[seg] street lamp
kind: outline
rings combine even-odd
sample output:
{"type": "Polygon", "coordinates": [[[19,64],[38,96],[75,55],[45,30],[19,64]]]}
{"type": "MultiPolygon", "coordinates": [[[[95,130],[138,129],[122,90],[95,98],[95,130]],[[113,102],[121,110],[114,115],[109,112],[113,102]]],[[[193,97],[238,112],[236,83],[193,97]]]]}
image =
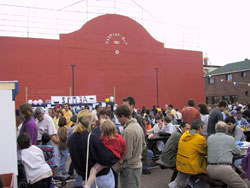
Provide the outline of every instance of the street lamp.
{"type": "Polygon", "coordinates": [[[71,65],[72,69],[72,92],[73,96],[75,96],[74,93],[74,72],[75,64],[73,64],[71,65]]]}
{"type": "Polygon", "coordinates": [[[156,86],[157,100],[157,107],[159,107],[159,93],[158,80],[158,68],[155,68],[156,74],[156,86]]]}

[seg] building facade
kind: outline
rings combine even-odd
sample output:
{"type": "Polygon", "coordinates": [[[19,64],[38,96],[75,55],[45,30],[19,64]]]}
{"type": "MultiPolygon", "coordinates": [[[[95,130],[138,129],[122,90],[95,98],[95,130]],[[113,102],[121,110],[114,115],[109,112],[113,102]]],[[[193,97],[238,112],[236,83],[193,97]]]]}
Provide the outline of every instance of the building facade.
{"type": "Polygon", "coordinates": [[[245,59],[247,60],[239,62],[233,63],[231,63],[221,67],[214,71],[210,72],[204,76],[206,101],[207,104],[217,104],[219,101],[224,100],[228,102],[229,103],[236,103],[234,102],[245,103],[250,102],[250,60],[245,59]]]}

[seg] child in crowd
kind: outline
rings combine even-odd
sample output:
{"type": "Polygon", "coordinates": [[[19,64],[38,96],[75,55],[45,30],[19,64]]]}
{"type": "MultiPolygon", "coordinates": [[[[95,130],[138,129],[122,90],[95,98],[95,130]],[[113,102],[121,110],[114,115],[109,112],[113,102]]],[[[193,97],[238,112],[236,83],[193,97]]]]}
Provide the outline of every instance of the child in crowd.
{"type": "Polygon", "coordinates": [[[68,158],[68,154],[67,139],[68,137],[66,125],[67,125],[67,122],[65,117],[60,117],[58,124],[59,128],[58,131],[58,135],[59,141],[58,145],[60,156],[60,163],[59,167],[58,172],[59,175],[63,174],[64,176],[67,172],[66,171],[66,162],[68,158]]]}
{"type": "Polygon", "coordinates": [[[43,153],[41,149],[34,145],[31,145],[30,135],[26,133],[22,133],[18,136],[17,140],[18,146],[21,148],[18,152],[18,160],[23,164],[25,171],[27,182],[30,184],[29,187],[36,188],[41,188],[41,187],[45,188],[49,188],[52,175],[52,173],[51,169],[47,163],[45,161],[43,153]]]}
{"type": "MultiPolygon", "coordinates": [[[[115,125],[114,124],[111,120],[107,119],[108,120],[102,120],[100,125],[102,133],[103,136],[100,138],[107,148],[110,149],[117,158],[119,161],[119,163],[122,163],[123,159],[126,149],[126,143],[124,139],[121,135],[117,134],[117,130],[115,125]]],[[[91,186],[94,182],[96,178],[96,174],[102,170],[106,166],[101,166],[100,164],[96,164],[91,168],[89,177],[85,184],[84,188],[90,188],[91,186]]]]}
{"type": "Polygon", "coordinates": [[[50,144],[50,140],[51,140],[49,135],[46,133],[45,132],[42,136],[42,144],[37,146],[43,151],[44,157],[46,162],[50,167],[52,170],[55,166],[54,163],[52,159],[54,156],[54,149],[52,145],[50,144]]]}

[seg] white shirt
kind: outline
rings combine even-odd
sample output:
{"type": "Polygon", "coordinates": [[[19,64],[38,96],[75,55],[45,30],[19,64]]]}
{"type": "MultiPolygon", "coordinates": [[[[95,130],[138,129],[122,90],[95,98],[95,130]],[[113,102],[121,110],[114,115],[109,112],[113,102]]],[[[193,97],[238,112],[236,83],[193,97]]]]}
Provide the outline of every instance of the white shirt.
{"type": "Polygon", "coordinates": [[[40,179],[38,178],[45,175],[48,177],[52,176],[52,172],[50,167],[49,166],[45,161],[43,153],[41,149],[34,145],[32,145],[28,148],[24,149],[18,151],[18,160],[20,160],[24,166],[25,171],[26,175],[27,181],[32,184],[36,182],[35,180],[40,179]]]}
{"type": "Polygon", "coordinates": [[[55,126],[54,123],[53,119],[49,116],[45,114],[44,115],[44,119],[41,121],[36,120],[36,122],[38,129],[38,135],[37,140],[41,140],[42,134],[44,133],[48,133],[50,136],[53,135],[57,134],[57,131],[55,126]]]}
{"type": "Polygon", "coordinates": [[[148,131],[150,133],[159,133],[162,129],[164,126],[164,124],[162,128],[160,128],[158,124],[155,124],[153,128],[148,131]]]}
{"type": "Polygon", "coordinates": [[[172,134],[172,133],[176,131],[176,129],[175,125],[171,124],[173,123],[169,123],[166,125],[164,125],[162,131],[168,133],[172,134]]]}

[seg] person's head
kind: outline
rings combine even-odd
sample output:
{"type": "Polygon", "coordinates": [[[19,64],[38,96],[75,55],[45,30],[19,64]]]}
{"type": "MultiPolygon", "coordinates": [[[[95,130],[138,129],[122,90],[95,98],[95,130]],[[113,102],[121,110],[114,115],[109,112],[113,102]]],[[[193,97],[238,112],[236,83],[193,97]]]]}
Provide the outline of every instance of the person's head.
{"type": "Polygon", "coordinates": [[[102,119],[100,125],[101,131],[103,136],[106,136],[110,138],[111,139],[113,139],[115,134],[119,134],[117,133],[117,129],[114,123],[109,119],[102,119]]]}
{"type": "Polygon", "coordinates": [[[229,126],[227,125],[228,124],[222,121],[218,121],[215,126],[215,130],[217,134],[219,132],[223,133],[227,133],[229,126]]]}
{"type": "Polygon", "coordinates": [[[100,120],[103,119],[110,119],[111,115],[110,111],[104,108],[102,109],[101,110],[98,114],[98,116],[100,120]]]}
{"type": "Polygon", "coordinates": [[[30,104],[26,103],[21,105],[20,105],[19,109],[20,115],[23,120],[28,120],[32,117],[33,113],[32,106],[30,104]]]}
{"type": "Polygon", "coordinates": [[[67,121],[65,117],[63,116],[61,117],[60,117],[58,122],[58,126],[61,127],[65,126],[67,123],[67,121]]]}
{"type": "Polygon", "coordinates": [[[171,104],[169,104],[168,107],[169,110],[172,110],[173,109],[173,105],[171,104]]]}
{"type": "Polygon", "coordinates": [[[118,106],[118,107],[115,112],[116,115],[119,122],[123,125],[130,119],[131,119],[131,111],[129,107],[127,107],[129,106],[125,104],[123,105],[118,106]]]}
{"type": "Polygon", "coordinates": [[[178,127],[182,130],[183,134],[184,132],[191,129],[191,125],[187,122],[181,122],[180,126],[178,127]]]}
{"type": "Polygon", "coordinates": [[[233,110],[230,112],[231,116],[236,117],[237,111],[235,110],[233,110]]]}
{"type": "Polygon", "coordinates": [[[129,97],[123,99],[123,104],[128,105],[130,108],[132,113],[134,111],[135,105],[135,99],[134,98],[129,96],[129,97]]]}
{"type": "Polygon", "coordinates": [[[195,106],[195,102],[194,99],[189,99],[188,102],[188,106],[194,107],[195,106]]]}
{"type": "Polygon", "coordinates": [[[107,104],[107,105],[106,109],[110,112],[113,111],[112,105],[111,104],[107,104]]]}
{"type": "Polygon", "coordinates": [[[220,101],[218,105],[219,110],[222,112],[224,111],[227,106],[227,103],[224,101],[220,101]]]}
{"type": "Polygon", "coordinates": [[[53,108],[49,108],[48,111],[49,116],[52,116],[54,113],[54,109],[53,108]]]}
{"type": "Polygon", "coordinates": [[[225,122],[228,126],[228,130],[233,130],[236,125],[236,121],[234,117],[232,116],[230,116],[226,118],[225,121],[225,122]]]}
{"type": "Polygon", "coordinates": [[[42,136],[41,141],[42,139],[42,144],[47,144],[51,139],[48,133],[44,133],[42,136]]]}
{"type": "Polygon", "coordinates": [[[30,147],[31,143],[30,139],[30,135],[26,133],[22,133],[18,136],[17,141],[18,145],[21,149],[25,149],[30,147]]]}
{"type": "Polygon", "coordinates": [[[148,118],[144,118],[144,124],[146,125],[150,125],[151,124],[148,118]]]}
{"type": "Polygon", "coordinates": [[[58,110],[57,112],[58,114],[58,118],[65,116],[64,115],[62,110],[58,110]]]}
{"type": "Polygon", "coordinates": [[[242,114],[241,110],[237,110],[236,116],[238,120],[241,120],[242,116],[242,114]]]}
{"type": "Polygon", "coordinates": [[[86,130],[89,131],[91,125],[92,119],[92,114],[89,110],[85,109],[81,111],[80,111],[77,116],[77,121],[76,126],[73,132],[77,133],[81,133],[86,130]]]}
{"type": "Polygon", "coordinates": [[[35,114],[34,112],[35,117],[39,120],[37,121],[42,121],[44,119],[44,115],[45,111],[43,108],[39,107],[35,109],[35,114]]]}
{"type": "Polygon", "coordinates": [[[101,105],[97,105],[96,104],[95,109],[97,112],[98,114],[100,112],[102,108],[101,105]]]}
{"type": "Polygon", "coordinates": [[[170,123],[171,123],[172,120],[171,119],[169,116],[166,116],[164,119],[164,124],[166,124],[166,125],[170,123]]]}
{"type": "Polygon", "coordinates": [[[157,124],[162,123],[162,117],[160,116],[156,116],[155,119],[155,121],[157,124]]]}
{"type": "Polygon", "coordinates": [[[67,113],[68,109],[69,111],[69,104],[67,103],[63,105],[63,107],[67,113]]]}
{"type": "Polygon", "coordinates": [[[73,115],[70,119],[70,121],[72,121],[74,123],[78,122],[77,121],[77,115],[73,115]]]}
{"type": "Polygon", "coordinates": [[[198,105],[199,109],[199,110],[202,115],[209,114],[209,112],[208,108],[206,104],[201,103],[201,104],[198,105]]]}
{"type": "Polygon", "coordinates": [[[203,130],[204,124],[204,122],[200,120],[194,120],[192,123],[191,127],[192,131],[193,129],[199,132],[199,134],[203,134],[204,128],[203,130]]]}

